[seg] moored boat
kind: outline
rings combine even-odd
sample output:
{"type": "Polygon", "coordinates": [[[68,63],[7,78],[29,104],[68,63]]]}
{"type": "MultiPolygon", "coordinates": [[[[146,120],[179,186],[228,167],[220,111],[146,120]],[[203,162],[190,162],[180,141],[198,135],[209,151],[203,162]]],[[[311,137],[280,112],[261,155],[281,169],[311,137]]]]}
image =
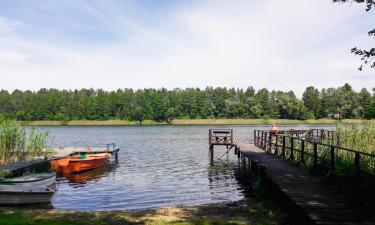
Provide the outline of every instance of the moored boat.
{"type": "Polygon", "coordinates": [[[42,186],[40,187],[53,185],[56,181],[56,173],[35,173],[31,174],[27,174],[22,176],[11,178],[7,178],[0,180],[0,186],[3,185],[20,186],[42,186]]]}
{"type": "Polygon", "coordinates": [[[37,173],[35,174],[28,174],[23,176],[11,178],[7,178],[0,180],[0,205],[12,205],[27,204],[46,203],[50,202],[51,199],[56,190],[56,173],[37,173]]]}
{"type": "Polygon", "coordinates": [[[111,155],[110,153],[99,153],[95,154],[83,154],[76,156],[70,156],[65,158],[53,160],[51,162],[51,169],[57,172],[66,173],[74,173],[81,172],[85,171],[104,166],[111,155]]]}

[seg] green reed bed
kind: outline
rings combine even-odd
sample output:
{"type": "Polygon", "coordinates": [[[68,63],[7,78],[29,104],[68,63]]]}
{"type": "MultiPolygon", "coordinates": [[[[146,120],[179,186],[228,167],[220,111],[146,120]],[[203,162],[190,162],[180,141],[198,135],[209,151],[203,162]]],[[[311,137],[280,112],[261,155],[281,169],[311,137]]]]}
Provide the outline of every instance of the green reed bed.
{"type": "MultiPolygon", "coordinates": [[[[344,124],[338,123],[336,126],[336,131],[338,139],[336,144],[341,147],[351,149],[369,154],[375,155],[375,124],[365,121],[360,124],[344,124]]],[[[355,158],[355,154],[351,152],[339,151],[337,154],[338,162],[344,169],[348,170],[354,163],[355,158]]],[[[371,174],[375,174],[375,158],[361,154],[360,163],[361,170],[365,171],[371,174]]]]}
{"type": "Polygon", "coordinates": [[[338,143],[341,147],[358,150],[364,152],[371,154],[375,154],[375,124],[365,121],[360,124],[344,124],[338,123],[336,126],[336,132],[339,138],[338,143]]]}
{"type": "Polygon", "coordinates": [[[47,142],[48,133],[39,131],[35,128],[29,128],[19,125],[16,121],[10,120],[0,117],[0,165],[11,163],[16,161],[34,158],[44,156],[45,154],[46,140],[47,142]]]}

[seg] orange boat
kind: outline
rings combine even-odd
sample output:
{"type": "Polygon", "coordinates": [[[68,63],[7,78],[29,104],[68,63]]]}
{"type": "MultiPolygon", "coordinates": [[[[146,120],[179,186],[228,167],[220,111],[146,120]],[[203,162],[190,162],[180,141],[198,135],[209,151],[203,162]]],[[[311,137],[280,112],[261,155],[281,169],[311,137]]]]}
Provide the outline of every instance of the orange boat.
{"type": "Polygon", "coordinates": [[[111,154],[109,153],[100,153],[96,154],[88,154],[68,157],[51,161],[51,169],[57,172],[66,173],[73,173],[85,171],[103,166],[105,165],[107,161],[111,154]]]}

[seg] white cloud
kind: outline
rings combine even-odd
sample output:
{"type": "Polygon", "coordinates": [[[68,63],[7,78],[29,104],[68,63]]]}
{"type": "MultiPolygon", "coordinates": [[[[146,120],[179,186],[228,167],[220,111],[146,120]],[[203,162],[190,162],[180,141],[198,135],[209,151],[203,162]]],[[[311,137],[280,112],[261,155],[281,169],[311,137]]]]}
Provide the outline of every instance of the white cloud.
{"type": "Polygon", "coordinates": [[[0,16],[0,36],[4,36],[6,35],[13,34],[15,30],[20,24],[19,22],[10,20],[6,18],[0,16]]]}
{"type": "Polygon", "coordinates": [[[150,22],[136,16],[137,12],[141,15],[139,7],[129,3],[125,11],[109,4],[97,6],[85,4],[74,6],[94,17],[99,25],[108,26],[112,35],[117,35],[119,40],[92,44],[80,41],[64,42],[64,36],[59,39],[37,39],[16,33],[18,24],[6,19],[0,19],[0,30],[8,35],[0,35],[0,84],[6,89],[38,89],[42,87],[71,88],[91,87],[108,89],[153,87],[157,88],[221,86],[247,87],[251,85],[257,88],[265,87],[274,89],[293,90],[300,95],[306,86],[314,85],[320,88],[341,85],[346,82],[350,82],[357,88],[375,86],[375,77],[366,82],[355,78],[356,74],[374,73],[372,71],[358,72],[356,68],[360,62],[358,58],[350,54],[350,49],[359,39],[365,46],[372,40],[358,33],[358,26],[367,29],[364,22],[356,23],[355,18],[370,18],[372,12],[366,13],[363,7],[337,5],[327,1],[289,0],[291,1],[264,1],[260,3],[251,1],[197,1],[190,5],[184,5],[150,22]]]}

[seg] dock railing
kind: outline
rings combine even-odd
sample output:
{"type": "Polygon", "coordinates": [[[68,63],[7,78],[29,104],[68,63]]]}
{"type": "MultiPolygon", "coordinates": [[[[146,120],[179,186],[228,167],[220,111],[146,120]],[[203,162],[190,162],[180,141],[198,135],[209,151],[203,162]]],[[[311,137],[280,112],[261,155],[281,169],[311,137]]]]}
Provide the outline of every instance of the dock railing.
{"type": "Polygon", "coordinates": [[[254,144],[258,147],[266,151],[276,155],[291,162],[311,170],[316,171],[328,175],[332,175],[332,174],[352,177],[355,179],[355,183],[360,184],[362,175],[367,176],[375,177],[375,155],[357,150],[345,148],[338,145],[339,139],[334,131],[320,130],[281,131],[276,133],[271,133],[270,131],[260,130],[254,130],[254,144]]]}
{"type": "Polygon", "coordinates": [[[231,129],[209,129],[209,145],[232,145],[233,143],[233,130],[231,129]]]}

